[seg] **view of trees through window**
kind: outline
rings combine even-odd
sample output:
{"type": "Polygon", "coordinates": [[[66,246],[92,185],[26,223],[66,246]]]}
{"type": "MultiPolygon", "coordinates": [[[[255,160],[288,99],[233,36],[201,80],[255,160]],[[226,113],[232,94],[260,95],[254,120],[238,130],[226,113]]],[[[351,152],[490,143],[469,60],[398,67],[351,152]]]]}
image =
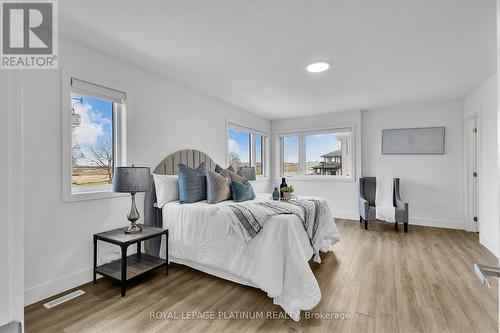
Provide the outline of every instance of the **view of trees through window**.
{"type": "Polygon", "coordinates": [[[250,166],[250,133],[246,132],[240,131],[230,128],[228,131],[228,142],[229,164],[233,166],[236,171],[239,167],[246,166],[250,166]]]}
{"type": "Polygon", "coordinates": [[[229,127],[227,135],[228,145],[228,158],[229,164],[233,166],[236,171],[239,167],[250,166],[255,167],[256,175],[259,176],[264,176],[265,170],[265,136],[258,134],[250,129],[246,130],[238,126],[239,127],[229,127]]]}
{"type": "Polygon", "coordinates": [[[72,117],[72,192],[83,192],[91,186],[111,187],[112,178],[114,159],[113,136],[113,102],[88,96],[84,96],[76,93],[71,93],[72,117]]]}

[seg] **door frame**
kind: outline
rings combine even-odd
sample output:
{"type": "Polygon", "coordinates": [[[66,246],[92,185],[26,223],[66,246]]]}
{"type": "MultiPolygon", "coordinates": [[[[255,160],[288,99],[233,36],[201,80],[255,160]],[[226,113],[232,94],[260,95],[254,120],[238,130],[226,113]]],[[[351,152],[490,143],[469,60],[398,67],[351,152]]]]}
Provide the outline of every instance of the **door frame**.
{"type": "Polygon", "coordinates": [[[481,116],[479,111],[465,118],[464,127],[465,136],[464,137],[464,153],[465,201],[465,217],[466,227],[468,231],[479,232],[481,231],[482,200],[481,196],[482,176],[481,158],[482,154],[481,125],[481,116]],[[473,190],[473,172],[477,172],[477,193],[476,198],[477,202],[476,215],[479,221],[475,222],[473,219],[473,204],[474,196],[472,192],[473,190]],[[475,156],[473,156],[474,150],[474,135],[476,138],[475,156]],[[473,132],[474,127],[477,128],[477,133],[473,132]],[[474,158],[476,166],[474,171],[474,158]]]}

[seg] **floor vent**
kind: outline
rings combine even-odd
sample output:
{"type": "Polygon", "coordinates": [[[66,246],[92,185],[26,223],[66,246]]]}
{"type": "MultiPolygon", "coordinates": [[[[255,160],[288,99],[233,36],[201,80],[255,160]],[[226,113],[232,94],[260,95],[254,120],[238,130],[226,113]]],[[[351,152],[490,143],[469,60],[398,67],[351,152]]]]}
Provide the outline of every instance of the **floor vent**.
{"type": "Polygon", "coordinates": [[[58,305],[75,298],[84,294],[86,293],[82,290],[78,290],[60,297],[44,304],[43,303],[44,307],[45,307],[49,309],[53,307],[58,305]]]}

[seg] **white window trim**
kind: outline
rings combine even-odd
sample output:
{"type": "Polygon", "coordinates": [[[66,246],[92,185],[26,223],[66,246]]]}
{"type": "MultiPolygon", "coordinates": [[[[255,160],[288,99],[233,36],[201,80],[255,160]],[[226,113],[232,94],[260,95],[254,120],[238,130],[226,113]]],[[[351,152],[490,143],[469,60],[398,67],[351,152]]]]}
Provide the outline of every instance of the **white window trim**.
{"type": "MultiPolygon", "coordinates": [[[[72,193],[72,142],[71,123],[72,119],[71,114],[71,95],[72,91],[71,82],[71,78],[77,78],[95,84],[125,92],[129,92],[127,88],[89,75],[68,69],[63,68],[62,73],[62,100],[61,104],[62,120],[62,202],[69,202],[128,196],[124,193],[115,193],[109,190],[76,193],[72,193]]],[[[120,159],[115,161],[117,167],[127,165],[127,125],[131,112],[130,104],[132,106],[130,95],[127,93],[126,111],[113,109],[113,127],[115,131],[114,140],[114,155],[120,159]]]]}
{"type": "Polygon", "coordinates": [[[270,133],[257,129],[242,125],[237,122],[233,121],[229,119],[226,119],[226,131],[225,135],[226,141],[226,165],[230,164],[229,163],[229,140],[228,133],[229,129],[233,129],[250,133],[250,165],[254,167],[256,162],[255,155],[256,150],[255,143],[255,135],[263,136],[263,145],[262,150],[263,162],[263,175],[256,175],[256,181],[266,181],[269,179],[270,171],[270,165],[268,155],[269,148],[270,142],[270,133]]]}
{"type": "Polygon", "coordinates": [[[277,138],[279,141],[280,152],[279,167],[279,172],[280,178],[285,177],[288,179],[295,181],[313,181],[346,182],[352,182],[356,181],[356,177],[355,173],[356,167],[356,143],[355,139],[356,135],[354,123],[332,127],[312,129],[304,129],[284,130],[277,133],[277,138]],[[327,175],[323,176],[311,175],[305,175],[306,153],[306,148],[305,137],[309,135],[325,133],[345,132],[346,130],[350,131],[351,135],[348,149],[351,157],[351,175],[347,176],[327,175]],[[283,168],[284,150],[282,138],[286,136],[299,136],[299,175],[295,176],[283,176],[283,168]]]}

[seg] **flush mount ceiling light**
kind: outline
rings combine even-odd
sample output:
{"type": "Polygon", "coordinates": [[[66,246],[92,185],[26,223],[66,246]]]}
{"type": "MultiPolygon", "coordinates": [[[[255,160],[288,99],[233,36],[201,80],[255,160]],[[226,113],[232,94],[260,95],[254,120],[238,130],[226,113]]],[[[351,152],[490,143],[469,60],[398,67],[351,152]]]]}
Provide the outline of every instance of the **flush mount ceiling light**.
{"type": "Polygon", "coordinates": [[[316,62],[309,64],[306,68],[308,72],[313,73],[318,73],[323,72],[329,69],[330,67],[330,63],[328,62],[323,61],[319,62],[316,62]]]}

